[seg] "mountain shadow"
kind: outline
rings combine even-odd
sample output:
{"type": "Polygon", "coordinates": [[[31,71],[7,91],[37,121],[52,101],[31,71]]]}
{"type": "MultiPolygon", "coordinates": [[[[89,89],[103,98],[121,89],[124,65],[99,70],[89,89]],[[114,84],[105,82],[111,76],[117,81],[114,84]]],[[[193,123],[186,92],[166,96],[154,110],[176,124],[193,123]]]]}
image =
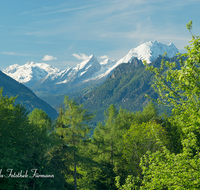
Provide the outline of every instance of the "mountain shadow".
{"type": "Polygon", "coordinates": [[[55,119],[58,115],[58,114],[54,108],[53,108],[48,104],[44,101],[37,97],[29,88],[22,84],[16,81],[2,72],[0,70],[0,87],[3,87],[3,95],[6,96],[6,95],[9,97],[14,96],[18,96],[15,102],[18,104],[21,104],[25,106],[28,111],[31,111],[36,108],[41,109],[47,113],[52,119],[55,119]]]}

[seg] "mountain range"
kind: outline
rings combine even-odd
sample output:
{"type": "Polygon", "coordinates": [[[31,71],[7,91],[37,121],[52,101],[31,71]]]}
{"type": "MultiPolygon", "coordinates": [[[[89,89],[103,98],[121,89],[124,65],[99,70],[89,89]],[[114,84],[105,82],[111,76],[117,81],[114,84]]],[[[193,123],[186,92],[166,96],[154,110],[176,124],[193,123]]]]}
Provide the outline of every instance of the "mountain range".
{"type": "Polygon", "coordinates": [[[151,41],[143,44],[135,48],[131,49],[127,55],[118,61],[106,59],[104,61],[100,62],[92,55],[85,60],[78,64],[73,68],[68,67],[62,70],[51,66],[45,63],[38,63],[28,62],[24,65],[12,65],[5,69],[3,72],[14,79],[32,89],[38,96],[66,94],[76,92],[87,87],[91,85],[99,85],[103,83],[113,72],[116,67],[123,63],[130,63],[135,57],[139,60],[146,60],[148,64],[156,59],[159,55],[163,55],[167,51],[167,57],[171,58],[177,54],[178,50],[172,42],[168,45],[163,44],[156,41],[151,41]]]}
{"type": "MultiPolygon", "coordinates": [[[[150,41],[130,50],[127,55],[118,61],[106,59],[104,61],[100,62],[92,55],[80,63],[75,67],[68,67],[62,70],[51,66],[45,63],[38,63],[28,62],[24,65],[12,65],[5,69],[0,75],[9,78],[16,82],[10,85],[8,80],[8,85],[10,89],[5,91],[6,95],[15,95],[19,94],[18,102],[23,104],[30,110],[36,107],[41,108],[41,104],[43,105],[43,110],[52,117],[56,115],[55,109],[58,111],[63,104],[64,96],[67,95],[71,98],[75,98],[75,101],[80,104],[83,103],[85,109],[88,109],[92,112],[96,112],[96,117],[94,122],[94,126],[99,121],[103,121],[103,114],[110,104],[114,104],[117,108],[121,107],[131,111],[141,111],[149,100],[143,96],[147,94],[156,99],[157,96],[153,89],[150,87],[153,82],[153,78],[150,72],[146,71],[142,61],[145,60],[150,64],[158,66],[161,62],[162,56],[166,51],[167,55],[165,58],[170,61],[177,61],[175,56],[178,52],[178,49],[171,43],[168,45],[162,44],[156,41],[150,41]],[[32,101],[36,96],[37,95],[41,98],[36,105],[32,101]],[[45,101],[56,109],[44,107],[44,101],[45,101]],[[41,99],[45,100],[41,102],[41,99]]],[[[6,87],[6,83],[0,85],[6,87]]],[[[7,81],[4,78],[3,81],[7,81]]]]}

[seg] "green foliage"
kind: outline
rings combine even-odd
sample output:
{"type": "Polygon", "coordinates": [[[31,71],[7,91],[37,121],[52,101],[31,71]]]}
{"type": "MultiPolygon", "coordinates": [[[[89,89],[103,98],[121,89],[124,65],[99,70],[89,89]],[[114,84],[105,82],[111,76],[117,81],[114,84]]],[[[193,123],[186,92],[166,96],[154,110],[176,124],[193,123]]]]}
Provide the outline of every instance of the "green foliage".
{"type": "MultiPolygon", "coordinates": [[[[121,136],[122,128],[120,131],[119,125],[116,125],[116,119],[118,115],[118,111],[116,109],[114,105],[110,105],[108,109],[105,112],[105,126],[101,123],[98,124],[94,131],[92,143],[94,144],[93,151],[97,150],[96,151],[96,155],[93,159],[98,162],[102,165],[101,172],[99,172],[99,177],[103,175],[104,180],[102,179],[107,187],[106,190],[109,186],[111,190],[112,189],[115,189],[114,180],[115,176],[119,169],[120,162],[119,158],[120,154],[120,149],[122,149],[121,142],[121,136]]],[[[100,182],[101,186],[103,185],[100,182]]]]}
{"type": "Polygon", "coordinates": [[[128,175],[125,176],[128,178],[117,177],[115,178],[116,182],[116,186],[120,189],[138,189],[141,184],[142,178],[142,173],[141,169],[139,165],[140,163],[140,159],[146,152],[150,150],[155,152],[161,148],[161,144],[158,141],[159,138],[161,138],[164,144],[168,143],[167,139],[167,135],[165,130],[162,125],[162,119],[158,116],[158,112],[156,106],[152,102],[148,102],[150,103],[144,108],[142,112],[131,113],[131,120],[129,127],[124,132],[122,136],[123,148],[122,153],[123,153],[122,157],[125,163],[125,167],[128,175]],[[120,184],[125,184],[121,186],[120,184]]]}
{"type": "Polygon", "coordinates": [[[193,37],[194,37],[191,31],[192,29],[192,21],[190,21],[187,25],[186,23],[186,27],[190,32],[192,36],[193,37]]]}
{"type": "Polygon", "coordinates": [[[63,111],[61,118],[61,122],[63,122],[64,127],[58,128],[57,127],[57,132],[61,135],[63,135],[63,140],[66,140],[67,144],[74,146],[76,146],[76,143],[80,142],[82,140],[87,136],[90,131],[90,128],[87,123],[88,122],[95,116],[93,114],[89,114],[88,111],[83,109],[83,105],[77,105],[76,102],[73,101],[73,99],[69,100],[69,99],[66,95],[64,101],[65,105],[65,109],[63,111]]]}
{"type": "MultiPolygon", "coordinates": [[[[96,167],[96,173],[95,177],[98,180],[95,180],[95,184],[98,183],[99,189],[116,189],[116,185],[114,184],[114,180],[116,176],[120,176],[121,183],[125,182],[125,180],[129,174],[138,174],[138,171],[134,173],[131,169],[132,169],[131,164],[135,163],[135,169],[139,167],[139,161],[134,158],[131,162],[123,155],[125,147],[127,148],[127,153],[131,155],[133,150],[128,150],[128,146],[129,146],[125,140],[125,138],[130,141],[133,139],[131,137],[128,139],[125,137],[126,133],[128,137],[130,128],[135,125],[138,126],[137,130],[141,132],[135,133],[135,139],[133,141],[136,142],[143,134],[144,140],[144,145],[146,141],[147,142],[140,126],[141,126],[143,122],[148,122],[156,120],[159,121],[157,114],[157,110],[154,104],[150,102],[147,107],[144,108],[143,112],[128,112],[127,110],[120,108],[118,112],[114,105],[111,104],[105,112],[105,125],[102,123],[98,123],[97,127],[95,128],[93,136],[90,147],[87,152],[87,154],[90,154],[94,161],[99,162],[99,167],[100,168],[96,167]]],[[[149,141],[153,138],[150,135],[155,134],[153,133],[149,133],[149,141]]],[[[156,139],[155,142],[156,145],[156,139]]]]}
{"type": "Polygon", "coordinates": [[[120,190],[138,190],[140,189],[141,179],[138,177],[132,176],[134,175],[129,175],[126,180],[124,185],[120,186],[120,177],[118,176],[115,178],[116,182],[116,187],[120,190]]]}
{"type": "Polygon", "coordinates": [[[158,110],[155,104],[151,101],[150,101],[147,106],[144,107],[142,112],[136,112],[134,115],[134,123],[141,124],[144,122],[154,121],[155,120],[159,121],[160,119],[158,115],[158,110]]]}
{"type": "Polygon", "coordinates": [[[139,167],[140,159],[147,151],[151,151],[154,152],[160,149],[161,145],[157,142],[158,140],[156,139],[161,139],[163,144],[166,144],[165,133],[164,129],[162,128],[160,124],[156,124],[155,122],[147,122],[149,123],[135,124],[131,125],[130,129],[123,135],[124,148],[123,151],[123,156],[126,160],[128,164],[128,168],[129,172],[135,176],[141,176],[141,168],[139,167]]]}
{"type": "MultiPolygon", "coordinates": [[[[200,147],[200,137],[199,133],[200,117],[200,112],[199,110],[200,106],[199,102],[200,98],[200,82],[199,75],[200,61],[199,57],[200,49],[200,37],[192,35],[192,39],[189,46],[186,47],[187,53],[179,57],[180,67],[178,69],[175,62],[171,63],[167,61],[162,60],[160,67],[147,66],[147,70],[150,70],[155,76],[155,82],[154,89],[160,95],[156,102],[167,105],[172,107],[172,113],[171,117],[167,118],[163,125],[169,133],[168,136],[171,141],[168,148],[172,147],[171,143],[175,142],[179,144],[179,138],[182,146],[170,150],[164,145],[161,137],[157,138],[161,146],[156,152],[148,151],[141,159],[140,165],[141,167],[143,176],[142,183],[137,186],[134,180],[127,182],[124,186],[120,186],[118,178],[117,181],[118,188],[122,189],[128,187],[151,190],[156,189],[200,189],[199,177],[200,175],[199,169],[200,157],[199,151],[200,147]],[[171,126],[172,132],[168,131],[171,126]],[[178,131],[177,135],[173,133],[178,131]],[[183,149],[180,151],[180,147],[183,149]]],[[[192,28],[192,20],[187,25],[188,30],[191,32],[192,28]]],[[[135,143],[134,139],[129,139],[125,136],[126,141],[132,141],[129,146],[135,143]]],[[[132,135],[138,137],[135,130],[132,135]]],[[[149,138],[146,135],[146,140],[149,138]]]]}
{"type": "Polygon", "coordinates": [[[29,147],[28,143],[29,141],[26,135],[22,140],[20,137],[27,133],[30,129],[29,127],[25,128],[25,127],[28,123],[28,121],[26,117],[26,111],[23,107],[19,105],[15,105],[15,101],[16,97],[10,97],[12,98],[5,97],[1,94],[3,94],[3,88],[1,88],[0,93],[0,141],[1,145],[0,154],[0,164],[1,168],[5,168],[9,167],[20,166],[21,162],[23,161],[21,156],[26,153],[24,151],[29,147]],[[21,147],[16,146],[20,143],[21,147]],[[17,154],[20,153],[19,157],[17,154]],[[15,158],[16,156],[16,159],[12,159],[15,158]]]}
{"type": "MultiPolygon", "coordinates": [[[[129,171],[128,164],[127,160],[123,156],[123,149],[125,146],[123,139],[123,135],[125,135],[133,123],[138,122],[143,122],[147,120],[147,119],[151,120],[155,116],[156,112],[152,115],[151,111],[147,117],[147,118],[143,117],[143,112],[131,113],[126,110],[121,108],[117,111],[114,105],[111,104],[105,112],[105,126],[101,123],[98,124],[94,131],[91,150],[93,153],[93,160],[97,161],[101,165],[97,176],[98,180],[94,182],[98,183],[101,188],[98,189],[116,189],[116,185],[114,184],[115,180],[114,180],[116,176],[120,176],[120,183],[124,183],[128,175],[129,171]]],[[[152,104],[150,104],[149,109],[152,108],[152,104]]],[[[144,114],[148,110],[145,108],[144,114]]]]}
{"type": "MultiPolygon", "coordinates": [[[[1,145],[0,152],[0,165],[2,170],[2,174],[5,174],[7,169],[13,169],[13,173],[17,173],[21,171],[26,172],[24,171],[28,170],[30,176],[30,170],[34,168],[37,169],[40,174],[51,174],[51,171],[47,169],[47,164],[48,160],[46,154],[53,142],[51,136],[47,132],[47,130],[41,130],[41,127],[35,123],[30,123],[29,119],[27,115],[27,110],[22,106],[18,104],[15,104],[16,97],[7,98],[2,95],[3,91],[1,88],[0,95],[0,141],[1,145]]],[[[52,181],[51,179],[11,178],[7,178],[5,177],[0,179],[0,185],[1,189],[19,189],[30,188],[34,186],[37,188],[42,189],[49,188],[52,181]]]]}
{"type": "Polygon", "coordinates": [[[93,114],[89,114],[88,111],[83,109],[82,106],[84,105],[77,105],[73,100],[73,99],[69,100],[69,99],[66,95],[64,101],[65,105],[65,109],[64,110],[60,109],[60,114],[56,124],[57,126],[56,130],[62,141],[61,141],[63,148],[66,147],[64,148],[70,149],[72,154],[70,155],[72,160],[73,160],[74,183],[74,189],[77,189],[77,164],[80,160],[81,162],[81,157],[79,157],[78,150],[79,152],[79,147],[82,143],[82,142],[88,138],[87,135],[89,134],[90,130],[89,126],[88,126],[87,122],[89,122],[94,116],[93,114]]]}
{"type": "MultiPolygon", "coordinates": [[[[200,50],[200,38],[193,36],[190,42],[190,47],[186,47],[187,53],[182,55],[180,58],[180,63],[181,67],[180,70],[175,69],[175,64],[163,61],[159,69],[150,67],[148,69],[155,73],[156,79],[156,89],[161,98],[158,102],[167,103],[173,107],[172,114],[174,115],[170,119],[182,132],[181,141],[183,149],[179,154],[171,153],[164,145],[161,151],[154,153],[149,152],[142,160],[141,165],[144,177],[143,182],[143,187],[140,189],[200,189],[199,177],[200,175],[199,169],[200,157],[199,151],[200,145],[199,127],[200,123],[200,114],[199,110],[200,104],[200,81],[199,76],[200,72],[199,68],[200,64],[199,54],[200,50]],[[166,72],[162,73],[165,66],[169,69],[166,72]],[[188,57],[184,62],[183,57],[188,57]]],[[[186,26],[190,31],[192,28],[192,21],[186,26]]]]}
{"type": "Polygon", "coordinates": [[[186,27],[188,30],[192,30],[192,21],[190,21],[187,25],[186,23],[186,27]]]}
{"type": "Polygon", "coordinates": [[[148,153],[142,160],[141,165],[143,172],[144,176],[143,181],[143,187],[140,189],[147,189],[151,190],[156,189],[199,189],[200,187],[199,182],[200,184],[199,173],[199,155],[193,155],[193,149],[184,147],[183,152],[179,154],[170,153],[170,151],[164,147],[162,151],[158,151],[155,153],[148,153]]]}
{"type": "Polygon", "coordinates": [[[29,117],[30,124],[31,122],[33,125],[37,125],[41,128],[47,128],[45,129],[50,131],[48,132],[52,131],[53,128],[51,127],[53,127],[51,119],[43,110],[36,108],[29,114],[28,118],[29,117]]]}

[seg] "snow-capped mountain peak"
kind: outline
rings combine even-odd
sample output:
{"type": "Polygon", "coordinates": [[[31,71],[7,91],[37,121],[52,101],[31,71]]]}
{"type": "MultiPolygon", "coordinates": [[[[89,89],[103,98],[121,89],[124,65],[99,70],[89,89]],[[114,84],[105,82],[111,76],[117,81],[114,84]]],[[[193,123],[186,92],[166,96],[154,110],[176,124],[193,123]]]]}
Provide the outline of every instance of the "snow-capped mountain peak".
{"type": "Polygon", "coordinates": [[[52,73],[60,72],[60,69],[56,68],[53,67],[45,63],[41,63],[27,62],[26,64],[22,65],[15,64],[10,66],[4,70],[3,71],[3,72],[19,82],[22,83],[27,84],[25,85],[29,87],[31,86],[37,81],[49,74],[52,73]]]}
{"type": "Polygon", "coordinates": [[[91,60],[94,59],[94,55],[89,56],[86,60],[85,60],[78,64],[77,65],[74,69],[77,70],[77,71],[82,69],[86,67],[91,60]]]}
{"type": "Polygon", "coordinates": [[[110,65],[117,62],[115,61],[117,60],[111,60],[107,58],[108,59],[106,59],[101,62],[100,61],[100,65],[105,65],[103,66],[107,65],[110,65]]]}
{"type": "MultiPolygon", "coordinates": [[[[168,57],[170,58],[174,56],[178,53],[178,50],[173,43],[171,43],[168,45],[166,45],[156,41],[150,41],[145,43],[144,43],[137,47],[130,50],[128,54],[124,57],[111,66],[107,68],[104,73],[100,72],[98,76],[96,75],[95,74],[96,79],[104,78],[110,74],[117,66],[123,63],[127,63],[132,61],[135,57],[139,59],[140,60],[146,60],[148,64],[149,63],[150,63],[156,59],[159,55],[163,55],[166,51],[168,57]]],[[[106,65],[106,61],[108,60],[104,60],[104,62],[99,63],[102,65],[106,65]]]]}
{"type": "Polygon", "coordinates": [[[127,63],[131,61],[134,57],[136,57],[140,60],[146,60],[148,64],[149,63],[150,63],[156,59],[159,55],[163,55],[166,51],[168,57],[170,58],[174,56],[178,53],[178,50],[173,43],[168,44],[170,45],[163,44],[159,42],[155,41],[150,41],[145,43],[144,43],[137,47],[130,50],[128,54],[123,58],[118,61],[118,64],[123,63],[127,63]]]}
{"type": "Polygon", "coordinates": [[[71,74],[76,75],[79,79],[80,80],[84,80],[84,79],[89,77],[93,75],[93,73],[98,72],[100,70],[101,66],[100,64],[94,56],[95,55],[92,55],[90,56],[85,60],[78,64],[77,65],[72,71],[71,74]]]}

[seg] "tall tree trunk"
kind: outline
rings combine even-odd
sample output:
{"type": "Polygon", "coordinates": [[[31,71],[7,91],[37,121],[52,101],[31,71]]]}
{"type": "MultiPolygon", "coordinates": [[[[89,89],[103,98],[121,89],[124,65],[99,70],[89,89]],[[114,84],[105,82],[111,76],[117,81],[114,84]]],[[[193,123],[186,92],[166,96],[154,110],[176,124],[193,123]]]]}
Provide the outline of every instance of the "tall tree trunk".
{"type": "Polygon", "coordinates": [[[75,154],[75,149],[74,151],[74,190],[77,190],[77,186],[76,175],[76,167],[75,154]]]}
{"type": "Polygon", "coordinates": [[[113,165],[113,143],[111,141],[111,165],[113,165]]]}
{"type": "Polygon", "coordinates": [[[35,190],[35,177],[33,180],[33,190],[35,190]]]}

